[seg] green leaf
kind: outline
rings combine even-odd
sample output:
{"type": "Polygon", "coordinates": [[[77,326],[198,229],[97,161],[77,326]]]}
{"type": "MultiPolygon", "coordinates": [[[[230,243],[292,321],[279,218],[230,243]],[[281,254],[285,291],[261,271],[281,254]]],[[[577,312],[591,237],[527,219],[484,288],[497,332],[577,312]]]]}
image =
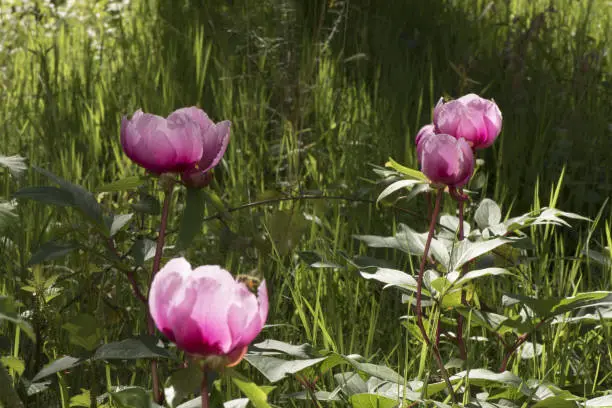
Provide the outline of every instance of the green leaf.
{"type": "Polygon", "coordinates": [[[300,238],[310,225],[310,222],[304,217],[303,213],[295,209],[291,210],[278,210],[273,212],[268,218],[266,224],[267,231],[276,249],[281,256],[287,255],[294,247],[298,245],[300,238]]]}
{"type": "Polygon", "coordinates": [[[555,397],[550,397],[543,400],[539,401],[529,407],[533,408],[577,408],[580,406],[576,401],[568,400],[560,396],[553,396],[555,397]]]}
{"type": "Polygon", "coordinates": [[[452,281],[452,287],[455,288],[461,287],[470,282],[477,279],[489,276],[512,275],[512,273],[506,269],[502,268],[491,267],[483,269],[470,271],[461,277],[456,280],[451,280],[451,274],[460,274],[457,272],[452,272],[447,275],[448,279],[452,281]]]}
{"type": "Polygon", "coordinates": [[[67,181],[42,168],[34,167],[36,171],[46,176],[60,186],[61,189],[71,194],[74,205],[79,211],[98,227],[101,232],[108,236],[109,232],[104,219],[102,209],[100,205],[91,192],[80,186],[67,181]]]}
{"type": "Polygon", "coordinates": [[[249,403],[249,399],[247,398],[238,398],[240,399],[236,399],[224,402],[223,407],[224,408],[247,408],[249,403]]]}
{"type": "Polygon", "coordinates": [[[11,173],[15,176],[19,176],[21,173],[27,169],[26,160],[25,158],[18,155],[8,156],[0,155],[0,166],[8,168],[11,173]]]}
{"type": "Polygon", "coordinates": [[[1,364],[14,371],[20,376],[22,375],[25,369],[25,365],[24,361],[16,357],[12,356],[2,356],[4,357],[0,357],[0,364],[1,364]]]}
{"type": "Polygon", "coordinates": [[[17,325],[28,337],[34,341],[36,340],[32,327],[29,323],[21,318],[17,310],[18,306],[18,303],[14,301],[14,299],[10,297],[0,295],[0,321],[5,320],[17,325]]]}
{"type": "Polygon", "coordinates": [[[99,325],[100,323],[96,318],[88,314],[79,314],[63,325],[62,328],[70,333],[69,342],[82,347],[89,351],[93,351],[98,347],[102,336],[102,331],[99,325]]]}
{"type": "Polygon", "coordinates": [[[152,240],[145,238],[138,238],[135,242],[130,251],[131,255],[133,256],[135,261],[138,266],[143,266],[147,260],[151,259],[155,256],[156,248],[156,242],[152,240]]]}
{"type": "Polygon", "coordinates": [[[519,333],[529,332],[532,328],[532,324],[524,323],[520,320],[520,316],[509,317],[493,313],[465,307],[457,307],[456,310],[461,314],[468,319],[471,319],[472,324],[483,327],[493,332],[499,333],[501,335],[510,332],[516,331],[519,333]]]}
{"type": "Polygon", "coordinates": [[[49,186],[38,186],[34,187],[26,187],[15,192],[13,196],[18,199],[30,199],[41,203],[65,207],[72,207],[75,205],[74,198],[71,193],[57,187],[49,186]]]}
{"type": "Polygon", "coordinates": [[[538,316],[545,319],[579,309],[587,307],[608,305],[612,305],[612,292],[603,291],[590,292],[580,293],[574,296],[562,298],[547,298],[539,299],[517,294],[506,294],[503,298],[503,303],[507,306],[511,306],[518,303],[523,304],[530,308],[538,316]]]}
{"type": "Polygon", "coordinates": [[[428,181],[427,177],[421,172],[417,170],[411,169],[400,164],[395,161],[391,158],[385,165],[385,167],[390,167],[406,176],[419,180],[424,181],[428,181]]]}
{"type": "Polygon", "coordinates": [[[166,397],[166,401],[173,407],[175,406],[186,398],[200,388],[203,377],[202,369],[196,364],[189,364],[189,366],[173,372],[166,382],[166,386],[164,388],[164,393],[166,397]]]}
{"type": "Polygon", "coordinates": [[[85,389],[81,389],[81,393],[75,395],[70,398],[69,406],[72,407],[90,407],[91,400],[90,391],[85,389]]]}
{"type": "Polygon", "coordinates": [[[157,346],[157,340],[154,336],[143,335],[136,338],[132,338],[106,344],[103,345],[97,349],[93,357],[94,360],[123,360],[160,358],[177,359],[167,349],[157,346]]]}
{"type": "Polygon", "coordinates": [[[13,203],[4,201],[0,201],[0,231],[4,228],[14,224],[18,221],[18,217],[15,211],[17,205],[13,203]]]}
{"type": "Polygon", "coordinates": [[[340,388],[347,396],[351,396],[355,394],[366,393],[368,392],[368,386],[366,383],[357,372],[349,371],[334,374],[334,379],[340,388]]]}
{"type": "Polygon", "coordinates": [[[77,366],[81,364],[85,360],[69,356],[64,356],[52,362],[46,366],[37,373],[32,380],[32,383],[58,372],[68,370],[77,366]]]}
{"type": "Polygon", "coordinates": [[[463,240],[458,243],[453,254],[452,271],[460,271],[463,265],[480,256],[491,251],[500,246],[512,242],[512,239],[502,238],[497,238],[489,240],[473,242],[468,240],[463,240]]]}
{"type": "Polygon", "coordinates": [[[55,241],[51,241],[41,245],[35,253],[31,257],[27,265],[30,266],[36,265],[44,262],[63,257],[80,247],[77,243],[73,242],[64,243],[55,241]]]}
{"type": "Polygon", "coordinates": [[[271,408],[267,401],[267,394],[259,387],[255,383],[247,381],[244,381],[236,377],[232,377],[232,381],[247,397],[256,408],[271,408]]]}
{"type": "Polygon", "coordinates": [[[310,344],[293,345],[291,344],[276,340],[269,339],[262,342],[253,345],[255,350],[266,350],[277,351],[286,355],[298,358],[306,359],[314,357],[318,357],[310,344]]]}
{"type": "Polygon", "coordinates": [[[114,215],[110,227],[110,236],[112,237],[130,222],[133,217],[134,213],[128,213],[130,214],[126,214],[114,215]]]}
{"type": "Polygon", "coordinates": [[[96,188],[95,192],[99,193],[104,192],[118,192],[135,189],[143,184],[144,178],[140,176],[128,176],[128,177],[105,184],[96,188]]]}
{"type": "MultiPolygon", "coordinates": [[[[468,372],[464,371],[450,377],[451,384],[456,384],[462,381],[466,376],[469,378],[470,384],[485,388],[490,387],[508,387],[519,391],[526,395],[530,395],[531,391],[519,377],[507,371],[502,373],[498,373],[485,369],[478,368],[476,369],[472,369],[468,372]]],[[[426,397],[428,397],[438,393],[446,389],[446,385],[444,381],[427,385],[426,397]]],[[[419,392],[419,389],[414,390],[419,392]]]]}
{"type": "Polygon", "coordinates": [[[398,406],[399,402],[398,400],[392,399],[382,396],[374,394],[366,393],[363,393],[354,395],[349,398],[350,403],[352,408],[394,408],[398,406]]]}
{"type": "Polygon", "coordinates": [[[497,204],[492,199],[484,198],[481,202],[474,215],[474,219],[478,226],[481,230],[487,227],[499,224],[501,220],[501,210],[497,204]]]}
{"type": "Polygon", "coordinates": [[[386,366],[360,362],[355,359],[354,356],[347,356],[341,355],[344,360],[356,369],[374,377],[379,378],[383,380],[390,381],[396,384],[404,384],[404,378],[396,372],[390,368],[386,366]]]}
{"type": "Polygon", "coordinates": [[[191,244],[196,236],[201,232],[202,228],[205,206],[205,198],[202,189],[187,188],[186,203],[181,219],[177,241],[177,249],[185,249],[191,244]]]}
{"type": "Polygon", "coordinates": [[[612,408],[612,394],[608,394],[610,395],[603,396],[596,398],[590,399],[585,402],[585,407],[588,408],[596,408],[594,407],[601,408],[612,408]]]}
{"type": "Polygon", "coordinates": [[[147,194],[142,194],[139,200],[131,205],[132,209],[136,212],[152,215],[159,215],[161,211],[161,206],[159,200],[155,197],[151,195],[147,194]]]}
{"type": "Polygon", "coordinates": [[[422,181],[416,180],[400,180],[392,183],[388,186],[381,192],[376,201],[377,204],[382,200],[400,189],[412,187],[417,184],[422,183],[422,181]]]}
{"type": "Polygon", "coordinates": [[[320,363],[328,357],[313,358],[309,359],[289,360],[282,359],[270,356],[253,354],[245,354],[245,360],[264,375],[272,383],[279,381],[287,376],[287,375],[296,373],[320,363]]]}
{"type": "Polygon", "coordinates": [[[149,394],[145,389],[138,387],[129,387],[117,392],[110,392],[109,394],[113,402],[117,404],[118,408],[151,408],[151,398],[149,394]]]}
{"type": "Polygon", "coordinates": [[[387,284],[385,288],[393,286],[399,287],[411,291],[416,291],[417,282],[415,278],[404,272],[398,270],[386,268],[377,268],[374,274],[372,274],[361,271],[360,273],[363,278],[368,279],[373,279],[387,284]]]}
{"type": "MultiPolygon", "coordinates": [[[[386,237],[370,235],[353,235],[354,238],[364,242],[370,247],[379,248],[389,248],[398,249],[404,252],[414,255],[423,255],[428,233],[418,233],[407,226],[403,224],[399,224],[397,233],[391,237],[386,237]]],[[[438,261],[444,268],[448,267],[450,260],[450,256],[448,251],[442,241],[432,238],[430,249],[430,255],[438,261]]]]}

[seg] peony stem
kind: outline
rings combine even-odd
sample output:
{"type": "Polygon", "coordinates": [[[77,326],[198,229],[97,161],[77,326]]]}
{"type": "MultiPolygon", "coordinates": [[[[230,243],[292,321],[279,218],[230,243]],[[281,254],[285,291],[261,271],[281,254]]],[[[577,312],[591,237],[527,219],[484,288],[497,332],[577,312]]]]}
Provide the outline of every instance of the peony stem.
{"type": "MultiPolygon", "coordinates": [[[[465,361],[467,358],[467,352],[465,343],[463,337],[463,333],[464,319],[463,315],[459,315],[457,322],[457,342],[459,346],[460,358],[465,361]]],[[[464,218],[464,203],[463,199],[458,201],[459,213],[459,239],[460,241],[464,240],[464,224],[463,226],[464,218]]],[[[466,306],[466,292],[463,286],[461,289],[461,304],[466,306]]],[[[465,275],[467,271],[467,264],[462,266],[461,276],[465,275]]],[[[459,194],[463,193],[459,189],[459,194]]]]}
{"type": "Polygon", "coordinates": [[[429,231],[424,249],[424,253],[421,261],[417,284],[416,303],[417,325],[419,328],[426,344],[431,347],[442,376],[443,377],[449,392],[454,403],[457,404],[458,402],[447,371],[442,360],[437,344],[431,342],[423,323],[422,308],[421,309],[422,297],[422,289],[425,266],[429,250],[434,233],[436,224],[436,221],[440,211],[443,194],[443,190],[438,190],[434,209],[431,217],[429,231]]]}
{"type": "MultiPolygon", "coordinates": [[[[159,231],[151,276],[149,284],[149,291],[154,277],[160,268],[162,254],[165,241],[165,234],[167,226],[170,205],[172,193],[172,185],[166,190],[162,209],[160,229],[159,231]]],[[[153,386],[153,394],[155,402],[159,404],[163,403],[163,395],[159,388],[159,378],[156,359],[151,361],[151,371],[153,386]]],[[[148,331],[149,335],[155,335],[155,325],[153,319],[148,310],[147,309],[148,327],[148,331]]]]}
{"type": "Polygon", "coordinates": [[[206,367],[203,368],[203,373],[201,385],[200,389],[201,393],[201,407],[204,408],[208,408],[209,406],[208,386],[207,373],[206,367]]]}

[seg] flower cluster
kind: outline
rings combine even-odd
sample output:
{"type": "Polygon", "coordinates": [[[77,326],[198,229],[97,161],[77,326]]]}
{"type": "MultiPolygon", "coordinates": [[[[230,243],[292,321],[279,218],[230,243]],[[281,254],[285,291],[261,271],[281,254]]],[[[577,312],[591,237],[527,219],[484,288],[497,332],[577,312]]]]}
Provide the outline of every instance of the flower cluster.
{"type": "Polygon", "coordinates": [[[121,143],[124,151],[129,158],[142,167],[155,174],[170,173],[180,173],[184,183],[191,187],[201,187],[207,185],[210,180],[209,171],[219,163],[228,145],[230,136],[230,121],[224,121],[216,124],[212,122],[204,111],[195,107],[177,109],[166,118],[151,114],[144,113],[140,110],[136,111],[131,119],[123,118],[121,125],[121,143]]]}
{"type": "Polygon", "coordinates": [[[502,119],[501,113],[495,102],[484,99],[474,94],[468,94],[458,99],[444,103],[442,97],[434,108],[433,123],[423,126],[419,131],[416,138],[418,160],[421,164],[422,172],[435,184],[447,185],[456,188],[462,187],[469,181],[474,169],[474,150],[481,149],[491,146],[501,131],[502,119]]]}

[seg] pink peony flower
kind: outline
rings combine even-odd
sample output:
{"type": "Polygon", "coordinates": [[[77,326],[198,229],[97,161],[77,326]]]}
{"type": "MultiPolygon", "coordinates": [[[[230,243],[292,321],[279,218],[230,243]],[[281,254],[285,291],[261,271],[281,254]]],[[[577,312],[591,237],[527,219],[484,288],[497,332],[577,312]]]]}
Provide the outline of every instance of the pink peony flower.
{"type": "Polygon", "coordinates": [[[137,164],[154,173],[159,174],[169,172],[187,172],[195,169],[204,173],[218,164],[226,150],[229,140],[230,121],[226,121],[214,124],[203,111],[195,107],[178,109],[166,118],[155,115],[144,113],[140,110],[136,111],[131,119],[122,118],[121,129],[121,142],[123,149],[128,157],[137,164]]]}
{"type": "Polygon", "coordinates": [[[420,141],[426,136],[432,135],[436,132],[434,130],[435,128],[433,124],[429,124],[422,127],[417,134],[416,138],[417,152],[417,160],[421,161],[420,160],[421,146],[420,141]]]}
{"type": "Polygon", "coordinates": [[[422,137],[419,144],[419,160],[421,164],[421,170],[434,184],[444,184],[453,187],[459,187],[463,186],[467,183],[473,172],[474,168],[474,156],[471,148],[464,138],[457,139],[450,135],[444,134],[435,134],[431,133],[422,137]]]}
{"type": "Polygon", "coordinates": [[[256,296],[244,283],[235,280],[229,272],[217,266],[207,265],[192,270],[190,264],[183,258],[176,258],[169,261],[155,276],[149,293],[149,305],[150,313],[158,329],[180,348],[192,355],[209,359],[223,359],[223,365],[235,365],[241,360],[248,346],[262,330],[268,314],[268,296],[265,281],[258,287],[256,296]]]}
{"type": "Polygon", "coordinates": [[[434,124],[436,133],[448,134],[458,139],[463,138],[470,143],[473,148],[480,149],[491,146],[500,133],[502,125],[502,117],[501,112],[495,102],[480,97],[474,94],[469,94],[457,99],[444,103],[442,97],[434,108],[434,124]]]}

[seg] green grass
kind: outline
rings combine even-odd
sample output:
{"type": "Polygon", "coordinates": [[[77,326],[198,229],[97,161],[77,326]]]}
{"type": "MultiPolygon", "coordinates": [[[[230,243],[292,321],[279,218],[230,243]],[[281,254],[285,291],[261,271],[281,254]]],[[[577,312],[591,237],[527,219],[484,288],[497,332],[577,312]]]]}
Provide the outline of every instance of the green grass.
{"type": "MultiPolygon", "coordinates": [[[[416,260],[393,250],[370,250],[352,238],[353,234],[390,235],[399,221],[423,232],[426,227],[425,201],[420,198],[408,204],[415,216],[368,204],[382,191],[369,164],[383,165],[389,157],[415,168],[414,137],[419,127],[431,121],[431,108],[442,94],[456,97],[471,91],[496,100],[504,115],[504,130],[494,147],[485,153],[486,193],[514,215],[548,204],[600,220],[592,227],[576,222],[577,230],[533,228],[534,261],[520,268],[523,280],[492,280],[481,288],[489,305],[500,305],[503,292],[557,296],[611,288],[612,270],[588,263],[581,252],[589,235],[591,250],[611,245],[612,207],[603,203],[612,193],[612,168],[607,164],[611,149],[610,27],[612,7],[604,0],[556,1],[554,11],[546,11],[549,2],[525,0],[460,2],[450,0],[376,3],[371,1],[281,1],[185,2],[136,0],[118,17],[104,10],[105,1],[76,13],[88,17],[82,22],[71,16],[58,28],[17,28],[15,16],[1,14],[0,28],[11,34],[0,50],[0,154],[15,154],[89,189],[142,171],[126,159],[119,142],[119,120],[137,109],[164,115],[182,106],[199,105],[215,120],[232,120],[232,140],[212,188],[228,207],[289,194],[323,194],[348,197],[352,200],[304,200],[275,203],[232,212],[225,223],[213,218],[185,255],[194,264],[222,264],[234,273],[245,273],[255,268],[271,283],[271,323],[289,325],[267,329],[263,337],[313,345],[346,354],[355,353],[395,368],[410,379],[427,371],[420,357],[421,345],[397,320],[408,311],[395,291],[361,278],[355,267],[311,268],[303,251],[316,252],[324,261],[344,265],[343,254],[376,256],[407,272],[417,268],[416,260]],[[566,171],[558,194],[553,195],[563,167],[566,171]]],[[[45,341],[33,345],[10,326],[0,326],[0,355],[15,354],[26,361],[24,378],[31,378],[48,360],[76,352],[61,325],[78,312],[88,312],[104,320],[107,342],[143,332],[143,309],[132,297],[127,282],[117,271],[101,269],[88,251],[41,266],[28,267],[27,262],[40,245],[61,233],[65,224],[76,219],[67,211],[56,212],[35,203],[19,202],[19,221],[0,243],[0,293],[17,296],[33,314],[33,327],[45,341]],[[29,280],[58,273],[62,296],[49,301],[20,289],[29,280]]],[[[581,396],[612,388],[610,324],[592,331],[573,325],[558,325],[537,335],[545,351],[537,360],[515,360],[511,368],[523,378],[547,379],[561,386],[585,385],[574,393],[581,396]]],[[[133,382],[146,386],[144,363],[133,377],[131,366],[98,367],[100,388],[133,382]]],[[[32,401],[32,406],[89,388],[84,367],[62,377],[60,386],[32,401]]],[[[19,181],[6,173],[0,177],[1,196],[8,197],[21,186],[47,183],[35,171],[19,181]]],[[[503,356],[496,345],[470,342],[470,354],[495,368],[503,356]]],[[[128,212],[128,194],[99,194],[103,207],[116,213],[128,212]]],[[[177,194],[171,208],[180,212],[185,196],[177,194]]],[[[281,390],[300,390],[298,382],[284,382],[281,390]]],[[[157,219],[143,221],[153,238],[157,219]]],[[[19,18],[33,27],[35,16],[25,13],[19,18]]],[[[455,350],[445,345],[442,351],[448,358],[455,350]]],[[[176,231],[179,219],[175,216],[169,229],[176,231]]],[[[178,255],[170,248],[164,259],[178,255]]],[[[93,238],[86,243],[100,250],[93,238]]],[[[210,205],[207,215],[218,212],[210,205]]],[[[238,391],[228,384],[234,398],[238,391]]]]}

